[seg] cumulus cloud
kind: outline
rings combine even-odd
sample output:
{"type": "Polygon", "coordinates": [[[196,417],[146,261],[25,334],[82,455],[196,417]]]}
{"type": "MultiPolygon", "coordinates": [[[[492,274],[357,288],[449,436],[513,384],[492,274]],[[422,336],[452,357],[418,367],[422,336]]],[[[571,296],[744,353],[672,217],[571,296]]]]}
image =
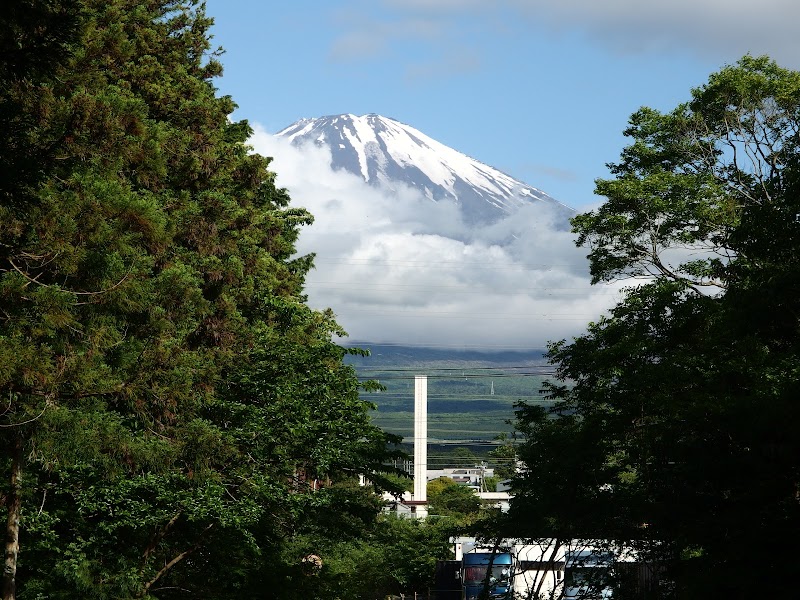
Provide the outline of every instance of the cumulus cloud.
{"type": "Polygon", "coordinates": [[[329,151],[312,146],[296,148],[258,128],[250,142],[260,154],[272,156],[278,185],[288,188],[295,206],[303,206],[315,215],[315,223],[302,232],[298,250],[302,253],[316,252],[316,267],[308,279],[309,303],[316,308],[332,308],[352,341],[362,341],[456,347],[513,348],[543,348],[547,341],[579,334],[616,300],[616,289],[605,286],[590,287],[584,250],[575,248],[571,234],[556,226],[559,217],[542,206],[529,206],[504,221],[478,228],[463,223],[457,206],[447,202],[433,202],[411,189],[401,186],[390,192],[372,187],[350,173],[331,170],[329,151]]]}

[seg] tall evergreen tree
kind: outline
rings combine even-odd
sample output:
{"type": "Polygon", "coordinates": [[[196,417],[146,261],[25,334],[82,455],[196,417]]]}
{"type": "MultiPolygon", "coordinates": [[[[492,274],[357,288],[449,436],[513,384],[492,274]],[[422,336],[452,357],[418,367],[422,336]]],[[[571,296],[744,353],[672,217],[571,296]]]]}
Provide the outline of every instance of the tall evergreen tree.
{"type": "Polygon", "coordinates": [[[230,122],[233,100],[217,96],[212,82],[222,69],[208,42],[211,21],[197,2],[178,0],[25,0],[6,13],[1,47],[20,50],[4,56],[0,84],[3,89],[0,200],[0,434],[7,523],[3,600],[19,597],[77,598],[190,597],[244,597],[259,557],[290,533],[307,506],[332,500],[332,493],[310,494],[320,481],[333,485],[338,478],[374,470],[388,438],[369,424],[368,407],[358,399],[358,382],[330,337],[341,333],[330,314],[308,310],[301,288],[312,257],[294,257],[299,227],[312,221],[304,210],[290,207],[288,193],[276,187],[266,159],[250,152],[245,143],[251,132],[246,122],[230,122]]]}

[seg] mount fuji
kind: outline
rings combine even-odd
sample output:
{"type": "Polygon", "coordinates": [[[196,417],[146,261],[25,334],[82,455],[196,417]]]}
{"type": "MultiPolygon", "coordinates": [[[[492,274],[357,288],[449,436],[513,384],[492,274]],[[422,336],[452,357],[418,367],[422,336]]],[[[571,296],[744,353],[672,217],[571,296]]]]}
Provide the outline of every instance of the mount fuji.
{"type": "Polygon", "coordinates": [[[585,250],[575,245],[568,220],[575,212],[542,191],[451,148],[398,121],[377,115],[354,116],[348,114],[301,120],[276,134],[257,126],[250,142],[255,152],[271,158],[277,185],[286,189],[293,206],[304,207],[315,219],[303,229],[296,246],[298,256],[314,255],[314,269],[309,271],[305,286],[310,306],[320,310],[330,307],[353,343],[469,348],[490,350],[544,348],[548,341],[577,335],[606,309],[614,290],[591,286],[585,250]]]}
{"type": "Polygon", "coordinates": [[[432,201],[452,200],[459,206],[464,222],[476,225],[494,223],[529,204],[544,204],[555,210],[560,220],[558,228],[569,229],[567,220],[576,212],[538,189],[515,179],[498,170],[465,155],[396,120],[375,114],[362,115],[342,114],[301,120],[279,131],[275,136],[289,140],[294,147],[309,144],[328,147],[331,154],[331,168],[355,174],[371,185],[392,191],[401,183],[415,189],[432,201]]]}

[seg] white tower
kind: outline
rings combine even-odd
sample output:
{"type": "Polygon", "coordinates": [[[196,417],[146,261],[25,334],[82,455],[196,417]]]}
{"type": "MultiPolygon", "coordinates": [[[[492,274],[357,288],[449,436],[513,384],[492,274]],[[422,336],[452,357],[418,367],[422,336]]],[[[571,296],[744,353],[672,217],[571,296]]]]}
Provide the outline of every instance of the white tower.
{"type": "MultiPolygon", "coordinates": [[[[414,502],[427,502],[427,495],[426,489],[427,483],[427,376],[415,376],[415,406],[414,445],[414,489],[413,498],[414,502]]],[[[416,509],[417,516],[421,517],[427,515],[427,508],[423,505],[418,505],[416,509]]]]}

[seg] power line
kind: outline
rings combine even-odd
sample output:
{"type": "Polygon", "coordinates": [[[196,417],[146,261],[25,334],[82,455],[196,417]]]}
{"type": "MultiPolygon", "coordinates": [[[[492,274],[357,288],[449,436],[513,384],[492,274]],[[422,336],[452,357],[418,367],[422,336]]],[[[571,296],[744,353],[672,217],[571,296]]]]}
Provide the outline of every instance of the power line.
{"type": "MultiPolygon", "coordinates": [[[[467,371],[471,373],[474,371],[507,371],[511,369],[552,369],[553,367],[549,365],[504,365],[493,367],[431,367],[426,370],[431,371],[450,371],[463,374],[467,371]]],[[[411,372],[415,370],[415,367],[398,367],[396,368],[390,367],[383,369],[380,367],[375,367],[364,365],[356,365],[356,369],[361,369],[370,371],[379,370],[386,373],[393,372],[411,372]]]]}
{"type": "MultiPolygon", "coordinates": [[[[497,400],[497,403],[502,403],[509,400],[522,399],[544,398],[546,396],[542,394],[496,394],[492,396],[491,394],[461,394],[452,393],[450,394],[428,394],[428,401],[457,400],[463,400],[467,402],[474,401],[493,401],[497,400]]],[[[413,397],[407,392],[392,392],[369,392],[380,396],[383,401],[392,400],[409,400],[413,397]]]]}
{"type": "MultiPolygon", "coordinates": [[[[555,372],[547,373],[539,372],[535,373],[495,374],[482,374],[470,376],[466,376],[467,379],[487,379],[496,378],[500,379],[509,378],[516,378],[539,377],[550,375],[555,375],[555,372]]],[[[391,375],[386,377],[370,376],[363,376],[357,375],[358,381],[365,381],[376,380],[380,381],[403,380],[408,380],[410,376],[391,375]]],[[[423,371],[425,370],[413,371],[418,375],[426,375],[429,381],[430,380],[447,380],[462,379],[465,378],[461,376],[445,375],[427,375],[423,371]]]]}
{"type": "Polygon", "coordinates": [[[543,352],[544,348],[533,348],[529,345],[509,344],[463,344],[459,343],[449,344],[439,342],[425,343],[414,343],[366,340],[349,340],[347,344],[340,344],[344,347],[350,348],[351,347],[357,348],[373,346],[379,349],[385,347],[391,348],[398,347],[404,348],[437,349],[447,349],[469,351],[481,351],[488,354],[495,352],[534,352],[539,353],[543,352]]]}

